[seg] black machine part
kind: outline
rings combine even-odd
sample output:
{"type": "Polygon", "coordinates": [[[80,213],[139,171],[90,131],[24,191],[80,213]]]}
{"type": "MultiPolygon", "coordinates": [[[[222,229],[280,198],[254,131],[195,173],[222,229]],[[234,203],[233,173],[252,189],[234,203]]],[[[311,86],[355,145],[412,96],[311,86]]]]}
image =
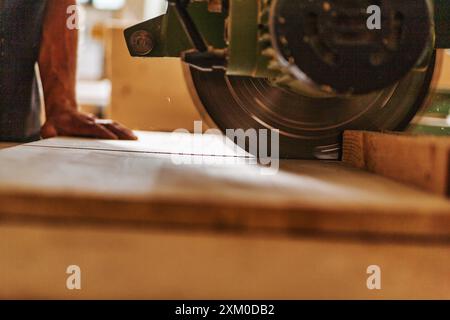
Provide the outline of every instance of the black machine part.
{"type": "Polygon", "coordinates": [[[270,26],[273,45],[276,49],[280,63],[288,67],[292,74],[300,80],[306,79],[315,85],[318,91],[339,94],[365,94],[386,88],[402,79],[418,62],[422,58],[427,47],[431,45],[433,28],[432,19],[432,9],[429,0],[397,1],[351,0],[273,0],[270,26]],[[367,12],[374,12],[372,16],[367,12]]]}

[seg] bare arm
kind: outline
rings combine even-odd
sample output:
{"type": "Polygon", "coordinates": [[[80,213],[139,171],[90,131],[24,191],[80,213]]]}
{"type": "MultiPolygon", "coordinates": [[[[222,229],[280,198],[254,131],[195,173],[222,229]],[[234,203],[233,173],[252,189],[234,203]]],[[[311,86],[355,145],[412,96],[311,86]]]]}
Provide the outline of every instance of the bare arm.
{"type": "Polygon", "coordinates": [[[75,0],[48,0],[43,29],[43,34],[39,59],[39,64],[43,86],[46,109],[46,122],[41,131],[41,135],[45,138],[61,135],[66,136],[78,136],[108,139],[132,139],[136,138],[130,130],[112,121],[106,121],[98,122],[93,116],[78,112],[75,89],[76,83],[78,30],[68,28],[67,23],[68,16],[67,11],[68,6],[75,5],[75,0]]]}

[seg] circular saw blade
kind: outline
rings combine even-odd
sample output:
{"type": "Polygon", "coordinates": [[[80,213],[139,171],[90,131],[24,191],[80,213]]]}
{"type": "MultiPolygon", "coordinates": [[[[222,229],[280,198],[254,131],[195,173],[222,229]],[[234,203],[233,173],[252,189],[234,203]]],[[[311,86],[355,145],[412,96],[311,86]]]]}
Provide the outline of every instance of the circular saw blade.
{"type": "MultiPolygon", "coordinates": [[[[228,76],[222,71],[204,72],[190,67],[186,67],[186,77],[192,94],[195,98],[197,107],[204,118],[211,121],[224,132],[228,129],[270,129],[278,129],[280,133],[280,158],[315,159],[339,159],[341,152],[342,133],[347,130],[393,131],[405,129],[423,104],[430,90],[436,63],[436,54],[433,54],[427,66],[413,70],[400,82],[388,88],[370,94],[345,97],[319,98],[306,97],[290,90],[274,86],[267,79],[233,76],[228,76]]],[[[243,144],[241,148],[248,149],[243,144]]]]}

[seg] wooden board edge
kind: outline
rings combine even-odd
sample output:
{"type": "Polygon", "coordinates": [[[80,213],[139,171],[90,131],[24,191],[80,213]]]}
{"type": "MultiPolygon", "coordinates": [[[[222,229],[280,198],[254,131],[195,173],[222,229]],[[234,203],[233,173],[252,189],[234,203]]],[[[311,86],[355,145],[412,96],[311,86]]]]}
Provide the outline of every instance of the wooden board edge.
{"type": "Polygon", "coordinates": [[[346,131],[344,135],[343,162],[351,166],[390,178],[397,181],[411,185],[430,192],[449,197],[450,193],[450,137],[416,136],[398,133],[383,133],[360,131],[346,131]]]}

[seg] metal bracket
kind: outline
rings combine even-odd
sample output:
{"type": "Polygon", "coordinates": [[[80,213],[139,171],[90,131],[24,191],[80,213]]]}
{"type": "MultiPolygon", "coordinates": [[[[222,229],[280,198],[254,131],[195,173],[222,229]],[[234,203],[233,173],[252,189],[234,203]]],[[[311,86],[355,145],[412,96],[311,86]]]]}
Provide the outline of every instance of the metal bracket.
{"type": "Polygon", "coordinates": [[[217,36],[223,36],[224,21],[225,21],[224,15],[215,13],[204,15],[208,10],[208,3],[196,2],[192,3],[188,0],[168,0],[169,4],[168,10],[166,14],[129,28],[125,30],[125,37],[130,55],[136,57],[181,57],[183,61],[203,71],[210,71],[216,69],[224,69],[226,64],[225,45],[223,39],[219,40],[217,36]],[[199,30],[199,26],[195,23],[191,13],[196,14],[202,18],[199,24],[204,30],[199,30]],[[209,42],[213,45],[209,45],[204,36],[209,36],[209,42]]]}

